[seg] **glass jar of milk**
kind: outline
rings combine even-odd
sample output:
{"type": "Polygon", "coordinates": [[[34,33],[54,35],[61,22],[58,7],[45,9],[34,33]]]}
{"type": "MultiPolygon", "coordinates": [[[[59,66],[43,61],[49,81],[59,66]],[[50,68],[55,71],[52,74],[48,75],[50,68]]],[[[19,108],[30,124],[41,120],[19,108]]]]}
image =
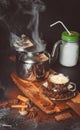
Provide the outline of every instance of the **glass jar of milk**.
{"type": "Polygon", "coordinates": [[[64,32],[63,32],[61,37],[62,39],[62,44],[60,44],[60,51],[59,60],[60,64],[66,66],[71,67],[76,65],[78,61],[79,53],[79,42],[78,44],[79,40],[79,33],[74,31],[71,31],[71,35],[69,35],[66,31],[64,32]]]}

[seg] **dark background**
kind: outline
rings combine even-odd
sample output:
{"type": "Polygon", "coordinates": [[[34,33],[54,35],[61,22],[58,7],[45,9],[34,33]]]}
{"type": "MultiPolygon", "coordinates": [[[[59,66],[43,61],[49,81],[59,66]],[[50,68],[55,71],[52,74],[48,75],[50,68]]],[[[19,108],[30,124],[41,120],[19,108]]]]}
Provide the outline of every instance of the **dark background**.
{"type": "MultiPolygon", "coordinates": [[[[61,26],[63,25],[58,24],[51,28],[50,29],[50,24],[51,24],[59,20],[63,22],[69,30],[72,30],[80,32],[80,1],[78,0],[46,0],[42,0],[44,3],[46,8],[44,12],[40,12],[39,27],[39,32],[41,37],[46,41],[47,45],[47,50],[51,52],[53,46],[56,41],[60,40],[61,36],[61,34],[64,30],[65,29],[61,26]]],[[[17,34],[18,35],[20,35],[24,33],[26,34],[30,34],[29,33],[26,28],[27,24],[28,18],[27,16],[23,14],[23,10],[22,9],[17,12],[18,8],[18,0],[4,0],[3,2],[0,0],[0,49],[1,55],[0,57],[3,57],[1,56],[5,57],[5,54],[8,53],[10,45],[10,41],[9,40],[10,36],[10,32],[13,32],[17,34]]],[[[3,59],[5,58],[1,58],[3,59]]]]}
{"type": "Polygon", "coordinates": [[[77,0],[72,1],[74,0],[51,0],[47,1],[49,0],[44,0],[46,5],[46,10],[44,14],[43,18],[41,22],[42,22],[42,27],[44,34],[45,39],[48,41],[48,45],[51,50],[53,44],[60,39],[62,31],[64,31],[64,27],[63,29],[62,25],[58,24],[51,28],[50,29],[49,25],[59,20],[63,22],[69,30],[74,30],[80,32],[80,14],[79,16],[80,8],[80,2],[79,0],[75,1],[77,0]]]}

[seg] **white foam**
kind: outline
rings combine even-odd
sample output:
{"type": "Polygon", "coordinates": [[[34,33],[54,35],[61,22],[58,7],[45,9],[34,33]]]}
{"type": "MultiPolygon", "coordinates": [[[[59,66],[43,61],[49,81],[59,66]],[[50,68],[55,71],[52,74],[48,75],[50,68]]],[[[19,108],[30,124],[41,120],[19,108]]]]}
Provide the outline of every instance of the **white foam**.
{"type": "Polygon", "coordinates": [[[51,74],[49,77],[49,81],[56,84],[64,84],[68,82],[69,80],[70,79],[66,76],[65,76],[62,74],[55,75],[51,74]]]}

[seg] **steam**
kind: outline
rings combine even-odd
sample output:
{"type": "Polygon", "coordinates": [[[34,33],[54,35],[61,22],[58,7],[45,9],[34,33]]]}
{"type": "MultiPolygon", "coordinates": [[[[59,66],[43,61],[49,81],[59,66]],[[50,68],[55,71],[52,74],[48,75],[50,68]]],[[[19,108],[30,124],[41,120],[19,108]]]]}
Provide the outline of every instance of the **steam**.
{"type": "Polygon", "coordinates": [[[16,37],[18,37],[17,34],[16,34],[17,32],[24,33],[23,29],[24,30],[27,30],[25,31],[28,35],[28,30],[34,43],[36,48],[36,51],[41,51],[45,50],[45,43],[44,45],[39,35],[39,15],[41,11],[42,13],[45,9],[45,7],[44,2],[43,2],[40,0],[2,0],[2,1],[0,0],[0,19],[4,21],[8,27],[11,33],[10,37],[11,36],[10,40],[12,38],[16,38],[12,40],[15,41],[17,40],[16,37]],[[16,35],[15,37],[13,36],[12,35],[14,32],[15,34],[13,35],[16,35]]]}
{"type": "Polygon", "coordinates": [[[34,42],[37,46],[36,47],[37,51],[44,50],[45,49],[45,45],[43,45],[42,41],[39,36],[39,12],[46,10],[45,9],[44,3],[39,0],[34,0],[36,1],[32,2],[32,8],[31,12],[32,18],[30,22],[27,27],[29,30],[30,28],[32,33],[32,37],[34,41],[34,42]]]}
{"type": "Polygon", "coordinates": [[[15,34],[14,33],[10,33],[10,46],[13,47],[16,45],[16,42],[21,40],[21,38],[15,34]]]}

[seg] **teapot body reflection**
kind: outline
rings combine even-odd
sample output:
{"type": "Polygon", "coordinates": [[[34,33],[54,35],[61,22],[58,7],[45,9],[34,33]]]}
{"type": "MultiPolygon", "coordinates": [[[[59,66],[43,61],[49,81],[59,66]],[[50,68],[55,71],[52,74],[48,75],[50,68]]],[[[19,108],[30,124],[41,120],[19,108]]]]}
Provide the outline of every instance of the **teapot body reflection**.
{"type": "Polygon", "coordinates": [[[79,33],[74,31],[71,31],[71,35],[69,35],[66,31],[62,33],[61,40],[60,40],[54,44],[53,51],[52,50],[53,54],[52,54],[53,56],[56,52],[56,49],[59,50],[61,50],[57,53],[59,53],[59,60],[60,64],[67,67],[71,67],[77,65],[79,56],[79,42],[78,44],[79,40],[79,33]],[[56,48],[61,48],[59,49],[56,48]]]}

